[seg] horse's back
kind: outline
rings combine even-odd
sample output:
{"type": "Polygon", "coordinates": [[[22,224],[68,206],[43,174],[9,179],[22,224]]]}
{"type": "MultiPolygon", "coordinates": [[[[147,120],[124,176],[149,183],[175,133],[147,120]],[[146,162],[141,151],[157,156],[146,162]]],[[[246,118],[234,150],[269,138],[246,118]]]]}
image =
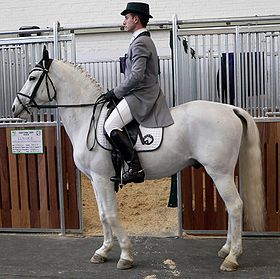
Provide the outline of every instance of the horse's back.
{"type": "Polygon", "coordinates": [[[206,115],[207,118],[211,117],[212,118],[219,118],[227,116],[228,114],[232,116],[234,106],[216,102],[207,101],[199,100],[195,100],[197,101],[192,101],[176,106],[171,109],[171,113],[175,114],[177,113],[181,114],[182,112],[187,115],[192,116],[197,116],[201,115],[203,120],[206,115]]]}
{"type": "Polygon", "coordinates": [[[213,132],[225,131],[233,129],[237,127],[241,127],[241,123],[239,118],[234,111],[234,108],[239,109],[233,106],[220,103],[213,102],[207,101],[192,101],[175,107],[171,109],[172,116],[174,117],[174,121],[183,126],[187,126],[191,128],[191,129],[195,128],[195,130],[204,130],[205,132],[209,130],[213,132]],[[215,128],[215,131],[212,129],[215,128]]]}

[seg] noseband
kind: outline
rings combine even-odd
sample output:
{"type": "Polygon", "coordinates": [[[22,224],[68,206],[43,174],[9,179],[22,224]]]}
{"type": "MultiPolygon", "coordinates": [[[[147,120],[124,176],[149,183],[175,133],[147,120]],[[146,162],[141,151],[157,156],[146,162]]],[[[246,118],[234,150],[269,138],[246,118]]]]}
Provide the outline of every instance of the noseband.
{"type": "Polygon", "coordinates": [[[35,68],[30,71],[29,76],[34,72],[38,72],[36,71],[42,72],[37,83],[36,84],[31,94],[29,95],[25,94],[21,92],[18,92],[16,96],[19,102],[22,106],[24,110],[30,114],[30,108],[33,107],[40,109],[40,106],[36,103],[35,99],[37,92],[43,81],[45,78],[45,82],[47,90],[48,98],[50,102],[56,99],[56,90],[54,85],[50,77],[49,76],[49,69],[51,64],[53,60],[52,59],[48,59],[47,61],[43,60],[38,63],[35,67],[35,68]],[[20,97],[21,96],[26,98],[30,101],[26,104],[24,104],[20,97]],[[53,96],[50,95],[49,85],[49,81],[54,92],[53,96]]]}

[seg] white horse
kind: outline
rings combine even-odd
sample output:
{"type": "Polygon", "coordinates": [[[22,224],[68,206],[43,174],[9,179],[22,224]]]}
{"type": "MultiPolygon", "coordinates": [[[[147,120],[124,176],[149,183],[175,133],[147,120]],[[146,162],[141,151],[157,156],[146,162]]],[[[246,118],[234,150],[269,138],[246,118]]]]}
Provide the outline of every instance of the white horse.
{"type": "MultiPolygon", "coordinates": [[[[261,155],[259,145],[259,134],[253,119],[245,110],[232,106],[218,103],[203,101],[194,101],[172,108],[171,113],[175,123],[164,130],[164,138],[160,148],[150,152],[140,152],[139,156],[141,163],[145,170],[146,179],[157,179],[172,175],[185,167],[198,162],[204,167],[213,180],[226,206],[229,215],[227,240],[218,253],[219,256],[225,258],[219,269],[226,271],[232,271],[237,269],[238,265],[237,259],[242,252],[242,241],[241,236],[243,203],[234,182],[234,170],[239,155],[244,205],[246,218],[254,230],[263,230],[264,224],[264,194],[262,180],[261,155]]],[[[113,245],[113,233],[116,235],[122,252],[116,268],[127,269],[133,267],[133,259],[131,251],[131,243],[119,220],[114,186],[110,179],[114,172],[110,152],[96,144],[92,151],[88,150],[86,141],[90,120],[92,116],[92,106],[81,107],[72,105],[95,103],[102,94],[102,90],[99,84],[82,69],[67,62],[52,60],[47,57],[31,71],[26,82],[14,101],[12,110],[15,117],[25,117],[33,104],[39,105],[45,104],[54,99],[60,108],[60,115],[65,128],[73,146],[73,156],[77,167],[90,178],[95,192],[101,221],[104,233],[104,241],[102,246],[96,250],[91,260],[94,263],[102,263],[106,260],[113,245]]],[[[100,106],[96,105],[96,113],[100,112],[100,106]]]]}

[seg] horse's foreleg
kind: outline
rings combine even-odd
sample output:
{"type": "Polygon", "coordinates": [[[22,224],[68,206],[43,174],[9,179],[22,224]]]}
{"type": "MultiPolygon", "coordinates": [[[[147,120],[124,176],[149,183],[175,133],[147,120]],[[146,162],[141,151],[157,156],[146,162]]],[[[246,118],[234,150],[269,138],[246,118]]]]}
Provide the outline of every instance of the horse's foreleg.
{"type": "Polygon", "coordinates": [[[93,188],[95,192],[96,199],[98,208],[100,221],[102,225],[104,237],[103,243],[101,247],[95,251],[95,252],[90,261],[96,264],[103,263],[107,260],[108,254],[111,250],[113,246],[113,236],[111,227],[107,221],[103,206],[102,205],[102,197],[99,193],[94,186],[93,182],[91,180],[93,188]]]}
{"type": "Polygon", "coordinates": [[[229,254],[231,247],[231,222],[229,217],[228,219],[228,225],[227,238],[226,242],[219,251],[218,254],[219,257],[224,258],[229,254]]]}
{"type": "Polygon", "coordinates": [[[92,262],[97,263],[102,263],[107,259],[108,253],[112,248],[113,244],[113,239],[112,230],[117,237],[121,250],[121,254],[120,259],[118,263],[117,268],[122,269],[127,269],[133,267],[133,258],[131,252],[131,243],[126,233],[120,223],[117,209],[116,196],[114,189],[113,183],[109,182],[108,178],[99,177],[95,177],[94,184],[94,188],[98,205],[100,217],[103,226],[104,234],[104,241],[102,247],[97,250],[92,258],[92,262]]]}
{"type": "Polygon", "coordinates": [[[112,230],[110,226],[106,220],[105,215],[102,211],[102,207],[99,206],[100,203],[98,201],[99,212],[100,220],[103,228],[104,238],[102,246],[97,250],[95,252],[90,261],[96,264],[103,263],[107,260],[108,254],[111,250],[113,246],[113,237],[112,230]]]}
{"type": "Polygon", "coordinates": [[[234,183],[233,175],[214,175],[213,179],[220,194],[225,203],[228,212],[230,227],[228,228],[230,231],[228,237],[227,242],[224,247],[224,252],[226,252],[230,245],[229,253],[226,257],[220,268],[221,270],[226,271],[233,271],[237,269],[239,265],[237,261],[238,257],[242,252],[242,241],[241,237],[242,227],[242,214],[243,204],[241,200],[238,192],[234,183]]]}

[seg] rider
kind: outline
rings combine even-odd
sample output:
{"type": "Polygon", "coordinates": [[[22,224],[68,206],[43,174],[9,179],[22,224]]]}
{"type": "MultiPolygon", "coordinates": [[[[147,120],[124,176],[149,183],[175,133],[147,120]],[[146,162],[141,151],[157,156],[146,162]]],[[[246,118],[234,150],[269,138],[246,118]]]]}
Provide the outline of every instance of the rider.
{"type": "MultiPolygon", "coordinates": [[[[120,99],[119,103],[112,112],[106,121],[104,127],[113,144],[122,154],[124,159],[128,165],[128,171],[123,173],[122,180],[123,184],[131,182],[139,183],[144,181],[145,174],[139,161],[137,153],[134,149],[130,140],[122,128],[134,119],[143,126],[149,128],[164,127],[174,124],[173,120],[168,108],[165,98],[159,86],[158,73],[159,73],[158,62],[158,55],[154,44],[146,27],[151,16],[149,10],[149,5],[145,3],[135,2],[128,2],[125,10],[120,13],[125,16],[123,24],[127,31],[132,33],[132,37],[126,58],[125,65],[125,79],[120,85],[109,91],[104,95],[107,100],[114,98],[120,99]]],[[[115,176],[110,179],[114,180],[115,176]]]]}

